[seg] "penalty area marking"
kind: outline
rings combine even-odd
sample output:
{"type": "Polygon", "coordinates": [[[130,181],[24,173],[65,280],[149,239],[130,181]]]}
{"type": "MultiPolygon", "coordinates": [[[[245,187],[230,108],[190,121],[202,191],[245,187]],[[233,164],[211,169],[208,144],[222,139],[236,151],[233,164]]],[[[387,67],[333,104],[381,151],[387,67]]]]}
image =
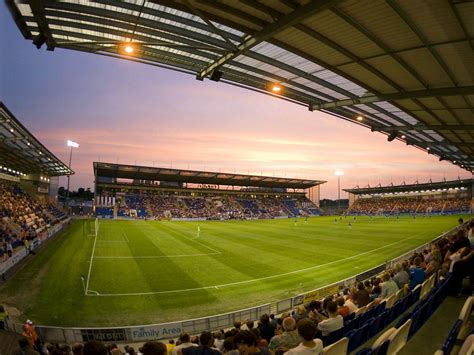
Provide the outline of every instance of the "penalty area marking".
{"type": "Polygon", "coordinates": [[[132,296],[156,295],[161,294],[171,294],[212,289],[216,289],[238,285],[252,283],[276,278],[284,276],[296,274],[307,271],[318,269],[325,266],[336,264],[340,262],[353,259],[395,245],[416,237],[424,233],[420,233],[415,235],[393,243],[385,245],[381,247],[361,253],[352,256],[322,264],[302,269],[255,279],[247,280],[224,284],[200,287],[196,288],[183,289],[163,291],[146,292],[136,293],[116,293],[112,294],[104,293],[96,295],[86,294],[87,296],[100,297],[132,296]]]}

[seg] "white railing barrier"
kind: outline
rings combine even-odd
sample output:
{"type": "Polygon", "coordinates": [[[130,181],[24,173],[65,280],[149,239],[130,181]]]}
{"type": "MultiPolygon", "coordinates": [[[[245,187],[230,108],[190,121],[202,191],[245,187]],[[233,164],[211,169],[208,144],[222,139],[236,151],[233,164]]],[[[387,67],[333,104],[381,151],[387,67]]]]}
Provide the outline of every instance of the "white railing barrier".
{"type": "MultiPolygon", "coordinates": [[[[158,340],[176,338],[183,332],[190,334],[198,334],[205,330],[217,330],[232,327],[235,321],[243,321],[249,319],[259,319],[261,315],[270,313],[271,304],[265,304],[260,306],[222,314],[170,323],[161,323],[157,324],[122,327],[98,328],[68,328],[45,326],[37,326],[36,329],[39,333],[42,341],[65,343],[83,342],[91,340],[100,340],[106,342],[144,342],[152,340],[158,340]]],[[[22,326],[18,324],[13,324],[10,329],[21,333],[22,326]]]]}

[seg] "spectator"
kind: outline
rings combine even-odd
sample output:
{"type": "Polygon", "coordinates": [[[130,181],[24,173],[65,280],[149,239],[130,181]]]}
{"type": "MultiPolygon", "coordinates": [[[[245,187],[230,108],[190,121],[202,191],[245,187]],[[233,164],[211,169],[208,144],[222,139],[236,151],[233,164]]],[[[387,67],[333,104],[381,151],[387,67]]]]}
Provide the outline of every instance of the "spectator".
{"type": "Polygon", "coordinates": [[[199,337],[200,345],[196,347],[188,347],[181,350],[183,355],[221,355],[220,351],[212,348],[214,343],[214,339],[212,335],[209,331],[203,331],[199,337]]]}
{"type": "Polygon", "coordinates": [[[270,323],[270,319],[268,315],[269,314],[263,314],[260,319],[260,323],[258,327],[258,328],[263,339],[264,339],[269,343],[271,339],[275,334],[275,327],[273,327],[270,323]]]}
{"type": "Polygon", "coordinates": [[[14,355],[39,355],[39,353],[32,348],[31,341],[27,338],[24,337],[19,340],[19,349],[15,350],[13,354],[14,355]]]}
{"type": "Polygon", "coordinates": [[[351,312],[349,307],[345,305],[345,302],[343,297],[341,296],[336,299],[336,303],[338,306],[337,313],[343,317],[343,318],[350,314],[351,312]]]}
{"type": "Polygon", "coordinates": [[[360,308],[366,306],[370,301],[370,295],[369,293],[362,282],[357,283],[357,291],[353,294],[352,299],[356,305],[360,308]]]}
{"type": "Polygon", "coordinates": [[[391,278],[389,273],[387,271],[382,277],[383,282],[380,285],[382,293],[381,292],[381,297],[385,299],[395,294],[399,289],[395,281],[391,278]]]}
{"type": "Polygon", "coordinates": [[[224,344],[223,334],[221,331],[217,331],[213,333],[214,339],[214,347],[221,352],[223,351],[223,342],[224,344]]]}
{"type": "Polygon", "coordinates": [[[142,347],[140,352],[144,355],[166,355],[167,353],[167,349],[166,345],[161,342],[155,341],[146,342],[142,347]]]}
{"type": "Polygon", "coordinates": [[[455,263],[453,267],[451,283],[450,288],[450,293],[455,296],[459,296],[462,290],[462,282],[465,276],[470,276],[470,281],[472,286],[474,283],[474,249],[468,248],[467,247],[462,249],[461,254],[459,261],[455,263]]]}
{"type": "Polygon", "coordinates": [[[264,355],[271,355],[271,352],[267,348],[263,347],[257,347],[257,339],[255,335],[252,331],[247,330],[243,330],[237,334],[234,338],[234,342],[237,347],[241,355],[253,355],[257,354],[264,355]]]}
{"type": "Polygon", "coordinates": [[[332,332],[341,329],[343,326],[343,320],[342,316],[337,313],[337,305],[334,301],[329,301],[327,307],[327,311],[329,315],[329,318],[323,320],[318,323],[317,327],[321,332],[323,336],[327,336],[332,332]]]}
{"type": "Polygon", "coordinates": [[[87,342],[84,344],[83,353],[85,355],[108,355],[107,349],[103,343],[99,341],[94,340],[87,342]]]}
{"type": "Polygon", "coordinates": [[[181,333],[179,337],[179,340],[180,344],[173,348],[172,353],[172,355],[176,355],[181,354],[181,350],[190,347],[196,347],[199,345],[194,343],[193,344],[190,340],[190,337],[188,333],[181,333]]]}
{"type": "Polygon", "coordinates": [[[83,355],[83,349],[84,347],[82,343],[76,343],[72,345],[72,354],[75,355],[83,355]]]}
{"type": "Polygon", "coordinates": [[[395,266],[395,274],[393,278],[392,277],[393,280],[397,285],[399,289],[403,288],[404,285],[409,283],[409,275],[405,268],[404,269],[403,264],[397,263],[395,266]]]}
{"type": "Polygon", "coordinates": [[[240,353],[236,348],[235,350],[234,338],[232,337],[227,337],[224,341],[223,347],[224,346],[223,354],[230,355],[240,355],[240,353]]]}
{"type": "Polygon", "coordinates": [[[165,343],[165,345],[167,349],[167,354],[170,355],[172,354],[172,350],[174,349],[176,345],[174,340],[172,339],[170,339],[166,345],[165,343]]]}
{"type": "Polygon", "coordinates": [[[283,329],[283,333],[280,335],[276,335],[272,337],[270,343],[268,347],[271,352],[275,354],[281,354],[287,351],[292,348],[296,347],[302,340],[298,333],[296,329],[296,323],[295,319],[291,317],[284,318],[282,323],[283,329]]]}
{"type": "Polygon", "coordinates": [[[315,355],[320,354],[323,348],[323,344],[321,340],[315,337],[317,331],[317,327],[315,323],[308,319],[304,319],[299,321],[297,327],[298,333],[304,340],[296,347],[286,352],[285,355],[315,355]]]}
{"type": "Polygon", "coordinates": [[[410,278],[409,289],[410,291],[414,289],[417,285],[422,283],[425,279],[425,273],[421,266],[422,261],[420,257],[415,257],[414,262],[414,267],[410,269],[410,273],[409,274],[410,278]]]}

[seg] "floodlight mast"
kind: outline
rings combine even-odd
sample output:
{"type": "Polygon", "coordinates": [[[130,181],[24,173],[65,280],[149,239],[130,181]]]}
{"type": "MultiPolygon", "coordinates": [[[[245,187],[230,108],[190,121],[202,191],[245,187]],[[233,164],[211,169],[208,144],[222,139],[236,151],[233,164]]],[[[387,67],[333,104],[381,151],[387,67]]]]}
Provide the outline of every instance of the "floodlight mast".
{"type": "Polygon", "coordinates": [[[338,170],[334,172],[334,176],[335,174],[338,178],[338,199],[337,203],[338,213],[340,213],[340,177],[344,175],[344,172],[342,170],[338,170]]]}
{"type": "MultiPolygon", "coordinates": [[[[78,148],[79,146],[79,144],[73,141],[69,140],[67,140],[67,146],[71,148],[70,149],[69,166],[68,164],[69,170],[70,170],[71,170],[72,154],[73,148],[78,148]]],[[[69,172],[67,176],[67,190],[66,203],[68,214],[69,212],[69,206],[70,190],[69,192],[70,186],[70,171],[69,172]]]]}

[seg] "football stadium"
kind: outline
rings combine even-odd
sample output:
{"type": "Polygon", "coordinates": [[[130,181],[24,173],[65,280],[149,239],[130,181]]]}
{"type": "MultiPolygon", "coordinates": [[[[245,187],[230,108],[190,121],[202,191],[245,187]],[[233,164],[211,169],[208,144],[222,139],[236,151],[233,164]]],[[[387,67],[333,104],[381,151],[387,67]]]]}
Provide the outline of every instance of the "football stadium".
{"type": "MultiPolygon", "coordinates": [[[[31,106],[35,121],[27,123],[11,94],[0,99],[0,354],[134,354],[183,355],[384,354],[472,354],[474,350],[474,176],[474,2],[464,1],[340,1],[274,0],[244,1],[170,0],[78,1],[6,0],[1,14],[33,53],[49,52],[46,60],[67,61],[67,55],[81,55],[91,61],[102,59],[186,76],[204,85],[210,80],[223,92],[233,87],[345,123],[384,138],[384,146],[403,142],[404,148],[434,159],[429,165],[446,164],[458,178],[431,178],[429,168],[414,182],[405,179],[412,163],[401,149],[394,160],[372,162],[361,154],[353,166],[362,173],[364,165],[377,172],[396,164],[399,170],[390,182],[349,187],[342,170],[333,172],[331,177],[313,170],[309,178],[284,167],[282,174],[242,173],[240,162],[230,159],[216,169],[179,168],[175,165],[121,162],[97,147],[77,164],[75,160],[83,144],[68,139],[66,155],[55,142],[62,139],[48,122],[67,127],[67,120],[53,121],[54,109],[60,102],[40,102],[39,109],[25,95],[20,106],[31,106]],[[79,200],[71,185],[85,170],[91,178],[90,199],[79,200]],[[327,203],[327,185],[332,186],[338,198],[327,203]]],[[[106,142],[108,117],[86,132],[106,142]]],[[[118,135],[113,143],[121,157],[135,146],[118,135]]],[[[78,112],[69,112],[78,122],[96,108],[91,101],[78,112]]],[[[193,144],[184,138],[175,142],[168,158],[179,160],[179,145],[193,144]]],[[[284,141],[285,150],[271,153],[292,156],[293,144],[284,141]]],[[[67,101],[80,98],[78,91],[57,95],[67,101]]],[[[334,154],[327,151],[318,161],[330,164],[334,154]]],[[[258,110],[250,100],[240,115],[258,110]]],[[[343,144],[343,132],[331,132],[337,144],[343,144]]],[[[84,64],[80,76],[94,81],[84,64]]],[[[126,129],[132,138],[134,121],[129,118],[126,129]]],[[[198,116],[203,106],[196,106],[189,114],[198,116]]],[[[153,140],[153,122],[145,139],[153,140]]],[[[127,83],[140,95],[144,88],[127,83]]],[[[187,93],[177,94],[185,107],[187,93]]],[[[26,58],[14,60],[18,66],[28,63],[26,58]]],[[[99,93],[100,101],[107,101],[109,93],[99,93]]],[[[215,146],[209,155],[220,155],[215,146]]],[[[5,77],[21,75],[12,70],[5,77]]],[[[222,122],[234,119],[223,115],[222,122]]]]}

